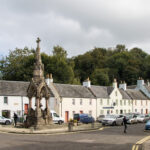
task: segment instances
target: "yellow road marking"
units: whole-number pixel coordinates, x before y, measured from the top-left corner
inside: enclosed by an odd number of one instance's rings
[[[136,149],[134,150],[138,150],[138,145],[136,145]]]
[[[99,130],[103,130],[103,128],[99,128]]]
[[[135,150],[135,145],[133,145],[132,150]]]
[[[139,146],[140,145],[147,141],[148,140],[150,140],[150,136],[148,136],[142,139],[137,142],[136,143],[136,144],[132,146],[132,150],[138,150]]]
[[[137,142],[136,144],[141,144],[150,139],[150,136],[148,136],[144,138]]]

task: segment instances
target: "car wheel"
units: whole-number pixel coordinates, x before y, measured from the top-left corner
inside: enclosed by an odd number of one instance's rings
[[[7,120],[5,123],[7,125],[11,124],[9,123],[11,122]]]
[[[115,126],[116,126],[116,122],[113,122],[112,125]]]
[[[62,123],[61,119],[60,121],[59,119],[58,124],[61,125]]]

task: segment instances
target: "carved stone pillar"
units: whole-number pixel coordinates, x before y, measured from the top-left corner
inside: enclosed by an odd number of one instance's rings
[[[32,107],[32,98],[29,98],[29,111]]]
[[[36,111],[37,117],[41,117],[41,113],[40,104],[40,99],[38,98],[36,98]]]
[[[46,115],[49,116],[50,114],[49,105],[48,101],[49,103],[49,98],[47,98],[46,101],[46,112],[47,110]]]

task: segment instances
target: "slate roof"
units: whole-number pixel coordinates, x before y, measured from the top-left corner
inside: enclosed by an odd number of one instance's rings
[[[81,85],[77,85],[63,84],[54,83],[54,85],[57,91],[61,97],[77,98],[95,98],[93,94],[91,93],[89,89]]]
[[[145,87],[148,91],[149,93],[150,91],[150,86],[149,86],[146,84],[144,85]]]
[[[127,86],[127,89],[135,89],[137,85],[129,85],[131,86]]]
[[[147,100],[150,98],[146,97],[146,95],[144,95],[140,90],[132,89],[127,89],[126,91],[127,93],[132,99],[137,100]]]
[[[29,85],[29,82],[15,81],[10,81],[0,80],[0,96],[27,96],[27,89]]]
[[[125,99],[131,99],[131,98],[127,93],[127,92],[122,89],[119,89],[120,92],[124,100]]]
[[[12,81],[0,80],[0,96],[27,96],[27,90],[29,86],[30,82],[16,81]],[[53,94],[50,89],[51,96],[53,96]]]
[[[91,85],[91,89],[94,94],[97,98],[109,98],[109,96],[113,90],[114,88],[113,87],[101,86],[97,86]]]

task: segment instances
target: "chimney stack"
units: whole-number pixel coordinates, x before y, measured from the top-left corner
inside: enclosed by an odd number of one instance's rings
[[[116,88],[117,88],[117,81],[114,77],[113,87]]]
[[[90,88],[91,86],[91,82],[89,78],[89,77],[83,82],[83,86],[86,87]]]
[[[125,90],[127,89],[127,85],[124,80],[123,84],[121,80],[121,83],[119,84],[119,88]]]
[[[144,81],[140,76],[139,79],[137,81],[137,86],[140,90],[141,86],[142,88],[144,84]]]
[[[52,74],[47,74],[46,76],[46,80],[45,80],[48,86],[50,83],[54,83],[53,82]]]

